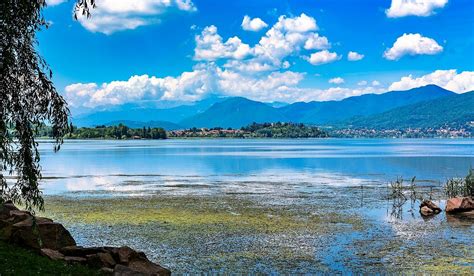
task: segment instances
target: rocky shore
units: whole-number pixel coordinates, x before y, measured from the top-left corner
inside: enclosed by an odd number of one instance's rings
[[[445,212],[449,214],[455,214],[474,215],[474,197],[456,197],[455,198],[451,198],[447,200],[446,205]],[[425,217],[432,216],[438,214],[442,211],[436,204],[429,200],[424,200],[420,205],[420,214]]]
[[[143,252],[138,252],[127,246],[119,247],[82,247],[77,245],[74,239],[66,228],[61,224],[47,218],[34,216],[30,212],[19,210],[11,201],[0,205],[0,240],[29,249],[53,260],[61,260],[70,264],[80,264],[99,270],[105,274],[114,275],[171,275],[170,271],[163,267],[150,261]]]

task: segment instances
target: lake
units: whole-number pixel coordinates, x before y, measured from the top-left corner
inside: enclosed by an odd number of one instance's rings
[[[443,185],[447,178],[465,176],[474,165],[474,139],[370,139],[244,140],[192,139],[186,140],[79,141],[67,140],[59,153],[54,153],[50,141],[40,142],[41,161],[44,179],[41,186],[46,197],[46,214],[65,224],[79,243],[85,245],[129,245],[145,252],[153,259],[177,273],[262,273],[273,274],[333,272],[395,272],[401,267],[407,272],[427,271],[432,272],[446,271],[472,272],[474,265],[474,225],[473,220],[439,215],[427,221],[418,214],[419,200],[395,206],[389,196],[388,184],[398,178],[405,179],[407,184],[415,175],[418,193],[444,207]]]

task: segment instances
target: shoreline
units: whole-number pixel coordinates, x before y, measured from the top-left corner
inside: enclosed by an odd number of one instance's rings
[[[426,140],[430,139],[437,140],[443,139],[448,140],[473,140],[474,136],[468,137],[446,137],[440,136],[438,137],[311,137],[305,138],[297,137],[299,138],[283,137],[251,137],[247,138],[243,137],[174,137],[163,139],[123,139],[101,138],[64,138],[64,141],[75,141],[73,140],[82,141],[154,141],[177,140],[326,140],[330,139],[337,140],[353,140],[360,139],[373,140],[377,139],[386,140]],[[50,137],[36,137],[35,139],[38,141],[54,141],[54,139]]]

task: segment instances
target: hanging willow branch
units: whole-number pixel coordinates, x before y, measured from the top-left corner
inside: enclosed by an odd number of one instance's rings
[[[0,0],[0,7],[0,150],[0,201],[12,200],[16,203],[23,204],[28,210],[43,209],[44,202],[38,184],[41,177],[40,157],[35,139],[35,129],[45,122],[52,126],[55,141],[54,150],[58,151],[63,141],[63,136],[70,131],[69,116],[70,114],[64,99],[56,90],[51,80],[52,73],[46,62],[38,53],[36,33],[48,26],[41,13],[46,4],[45,0]],[[74,9],[75,16],[79,10],[89,18],[91,9],[95,7],[95,0],[78,0]],[[6,175],[15,176],[10,178],[11,182],[7,183]]]

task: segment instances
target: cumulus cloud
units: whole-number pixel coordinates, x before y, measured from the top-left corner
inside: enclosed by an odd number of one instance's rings
[[[167,77],[161,78],[147,75],[133,76],[125,81],[116,81],[101,84],[91,83],[84,84],[80,83],[70,85],[66,87],[66,97],[72,107],[91,107],[117,105],[125,103],[149,99],[158,100],[168,100],[191,101],[199,100],[211,93],[219,91],[222,95],[231,96],[241,96],[260,101],[282,101],[286,102],[339,100],[348,97],[371,93],[382,93],[386,89],[373,87],[355,88],[332,87],[327,89],[303,88],[299,87],[300,82],[304,79],[304,74],[290,71],[282,72],[273,72],[262,77],[256,77],[249,75],[243,76],[236,72],[229,70],[224,70],[216,68],[196,68],[190,72],[186,72],[177,77]]]
[[[358,61],[363,59],[364,57],[364,55],[353,51],[350,51],[347,56],[347,59],[350,61]]]
[[[368,82],[364,80],[360,81],[356,84],[360,86],[364,86],[368,84]]]
[[[337,78],[333,78],[328,81],[329,83],[336,84],[341,84],[345,82],[345,80],[344,79],[340,77],[335,77]]]
[[[433,14],[435,9],[443,8],[448,2],[448,0],[392,0],[390,8],[386,10],[386,16],[394,18],[398,17],[411,16],[425,16],[423,17],[429,16]]]
[[[404,34],[397,39],[391,48],[387,49],[384,53],[384,57],[389,60],[397,60],[406,55],[434,55],[439,53],[443,51],[443,47],[438,44],[433,38],[424,37],[417,33],[415,34]]]
[[[219,59],[231,59],[226,62],[225,67],[243,72],[245,71],[249,73],[257,72],[272,71],[280,69],[286,69],[291,65],[286,59],[291,56],[300,56],[302,51],[315,49],[320,50],[330,48],[330,44],[327,38],[316,33],[318,27],[315,19],[302,13],[301,15],[293,17],[280,16],[275,24],[260,38],[259,42],[252,47],[244,43],[236,36],[229,38],[225,43],[222,38],[218,33],[216,27],[212,25],[205,28],[200,34],[196,35],[196,45],[194,58],[198,60],[213,61]]]
[[[328,50],[324,50],[322,51],[321,51],[311,54],[308,60],[312,65],[319,65],[333,62],[340,59],[341,58],[338,54],[334,52],[329,52]]]
[[[257,17],[258,18],[251,18],[247,15],[245,15],[241,24],[242,28],[247,31],[252,31],[256,32],[259,31],[268,26],[268,24],[266,23],[261,19]]]
[[[296,87],[303,78],[304,74],[290,71],[282,72],[273,72],[264,76],[257,77],[249,75],[242,75],[234,71],[220,68],[213,64],[208,65],[198,64],[192,71],[183,73],[176,77],[159,77],[144,75],[131,77],[127,80],[100,84],[92,83],[78,83],[67,86],[65,90],[67,99],[72,107],[91,107],[113,105],[119,105],[124,103],[150,99],[159,100],[169,100],[192,101],[198,100],[213,92],[219,92],[224,95],[235,96],[244,96],[258,100],[269,100],[277,98],[288,100],[294,98],[291,94],[285,95],[288,90]]]
[[[304,49],[309,50],[322,50],[330,48],[331,46],[327,38],[316,33],[310,33],[304,45]]]
[[[125,81],[114,81],[99,85],[95,83],[79,83],[70,85],[65,88],[66,96],[71,106],[75,107],[79,106],[92,107],[103,105],[115,105],[147,99],[164,100],[180,99],[184,101],[191,101],[199,99],[208,92],[213,90],[212,86],[213,84],[212,72],[204,68],[197,68],[190,72],[185,72],[177,77],[167,77],[161,78],[145,75],[131,77]]]
[[[371,86],[380,86],[381,84],[379,81],[375,80],[374,81],[373,80],[371,84],[373,85]]]
[[[474,90],[474,71],[464,71],[460,73],[457,73],[457,70],[452,69],[450,70],[437,70],[429,74],[424,75],[420,77],[414,77],[411,75],[403,77],[398,81],[393,83],[389,86],[389,90],[394,91],[401,91],[432,84],[442,87],[446,89],[454,92],[459,93],[469,92]]]
[[[92,15],[89,19],[83,16],[81,11],[78,12],[78,20],[83,27],[92,32],[98,32],[106,34],[111,34],[118,31],[134,29],[141,26],[159,23],[161,15],[171,10],[178,10],[188,12],[197,11],[194,3],[190,0],[102,0],[97,3],[97,7],[91,10]]]
[[[250,54],[251,50],[249,45],[242,42],[239,38],[235,36],[230,38],[224,43],[221,36],[217,32],[217,26],[212,25],[205,28],[199,36],[198,34],[195,38],[196,43],[195,52],[194,56],[196,60],[208,60],[213,61],[222,58],[228,58],[241,59],[245,57]]]

